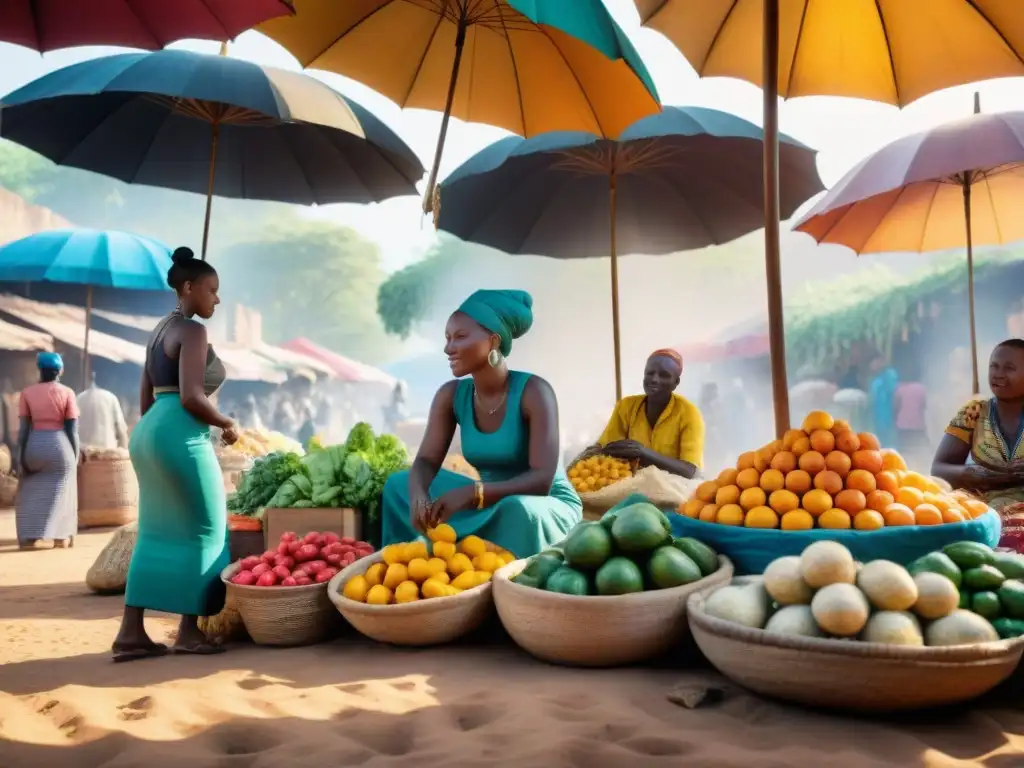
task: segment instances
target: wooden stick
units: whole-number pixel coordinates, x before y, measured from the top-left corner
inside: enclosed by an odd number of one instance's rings
[[[972,397],[980,393],[979,367],[976,326],[975,307],[975,292],[972,235],[971,210],[971,188],[972,174],[964,173],[963,193],[967,256],[968,278],[969,318],[971,351],[972,379]]]
[[[609,175],[610,185],[609,193],[610,197],[610,209],[609,213],[610,229],[611,292],[612,306],[613,341],[615,372],[616,402],[622,399],[621,343],[620,336],[619,291],[616,232],[616,173],[613,165]]]
[[[93,287],[90,285],[86,285],[86,304],[85,323],[84,342],[81,357],[82,381],[82,391],[88,388],[90,383],[90,368],[89,345],[91,329],[91,317],[93,301]]]
[[[201,258],[205,261],[207,257],[209,235],[216,170],[216,163],[219,134],[219,121],[213,121],[211,128],[211,147],[209,169],[207,197],[205,211],[203,231]]]
[[[432,167],[428,179],[424,195],[422,206],[424,214],[430,214],[433,209],[433,195],[445,142],[458,80],[467,27],[467,9],[464,5],[460,15],[455,45],[455,52],[447,96]]]

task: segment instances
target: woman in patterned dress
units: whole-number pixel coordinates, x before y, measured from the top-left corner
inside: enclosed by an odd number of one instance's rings
[[[1024,339],[1010,339],[998,345],[991,355],[989,369],[989,386],[994,396],[987,400],[973,400],[962,407],[947,427],[934,457],[932,474],[946,480],[954,487],[973,491],[1001,514],[1003,529],[1000,546],[1024,552]]]
[[[16,505],[16,523],[19,546],[22,550],[71,547],[77,530],[77,467],[79,454],[78,409],[74,392],[58,381],[63,369],[62,357],[54,352],[43,352],[36,357],[41,380],[22,391],[19,402],[20,427],[18,444],[21,475]]]

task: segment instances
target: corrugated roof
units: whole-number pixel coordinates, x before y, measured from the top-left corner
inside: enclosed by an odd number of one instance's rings
[[[0,349],[8,351],[53,351],[53,340],[51,336],[45,333],[29,329],[0,320]]]

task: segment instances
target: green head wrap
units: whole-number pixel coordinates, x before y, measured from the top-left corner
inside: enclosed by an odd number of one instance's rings
[[[499,336],[501,340],[500,351],[504,356],[508,356],[511,350],[513,340],[521,337],[530,330],[533,320],[532,306],[533,300],[529,293],[517,290],[477,290],[459,307],[458,311],[470,317],[485,329]]]

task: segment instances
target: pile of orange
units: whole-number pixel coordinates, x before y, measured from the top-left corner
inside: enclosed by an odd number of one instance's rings
[[[736,526],[805,530],[810,528],[876,530],[887,526],[930,525],[958,522],[985,514],[987,505],[962,493],[946,491],[933,478],[909,471],[902,457],[894,450],[883,450],[874,434],[854,432],[848,423],[819,410],[809,413],[801,428],[789,430],[782,439],[740,456],[734,468],[724,469],[716,479],[700,483],[691,498],[679,506],[678,513],[703,521]]]

